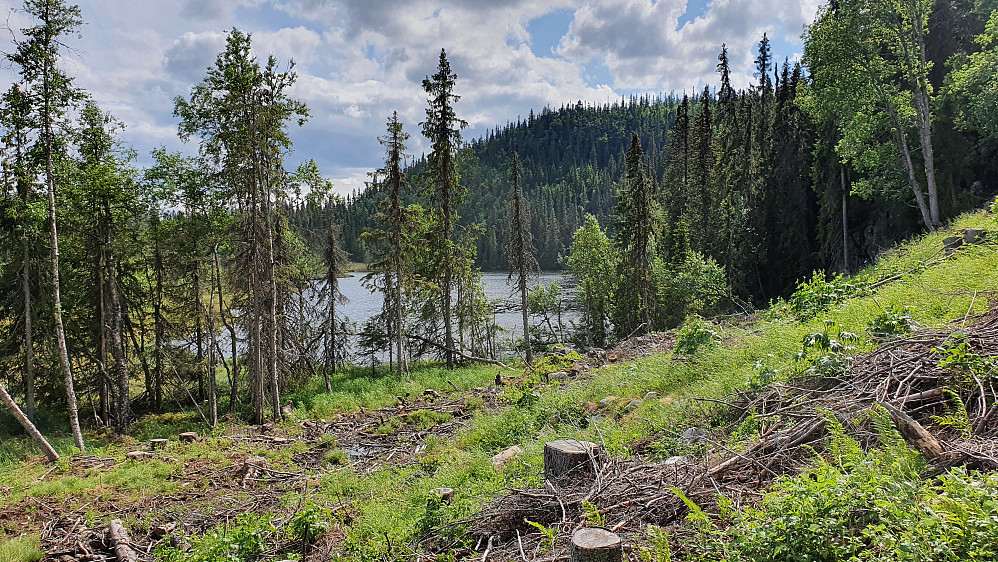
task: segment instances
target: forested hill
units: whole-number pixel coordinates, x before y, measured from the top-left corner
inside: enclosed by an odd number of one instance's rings
[[[592,214],[606,225],[615,204],[616,191],[624,173],[624,156],[632,131],[638,132],[648,155],[659,155],[668,142],[669,132],[674,125],[678,103],[677,98],[641,96],[598,106],[576,103],[554,110],[546,108],[536,115],[532,110],[526,119],[489,131],[486,136],[468,143],[459,163],[460,181],[469,191],[459,211],[462,224],[480,226],[477,250],[478,266],[486,270],[505,269],[503,226],[506,222],[506,204],[512,192],[510,169],[513,150],[519,153],[521,185],[531,209],[532,229],[540,265],[545,271],[560,268],[559,257],[564,255],[585,214]],[[367,250],[359,238],[364,229],[372,226],[378,203],[384,196],[370,187],[365,192],[353,194],[335,210],[336,221],[342,225],[342,245],[355,261],[367,261]],[[309,205],[293,212],[293,222],[299,225],[316,253],[321,253],[327,215],[325,211]],[[425,170],[425,160],[420,159],[411,166],[407,173],[417,193],[420,185],[419,174]],[[649,158],[649,164],[658,178],[665,171],[664,157]],[[406,130],[415,135],[416,124],[406,124]]]
[[[762,303],[787,293],[814,270],[853,271],[902,239],[937,228],[959,212],[979,205],[998,188],[998,134],[994,133],[991,58],[998,27],[984,31],[992,9],[961,2],[936,3],[921,34],[918,57],[903,55],[911,44],[875,35],[864,38],[873,50],[861,51],[850,45],[870,14],[850,7],[831,8],[806,31],[803,65],[775,57],[764,34],[754,51],[754,82],[742,91],[731,87],[727,52],[721,45],[716,83],[688,95],[642,96],[594,106],[574,102],[495,129],[465,145],[458,158],[459,182],[468,190],[459,208],[461,225],[476,226],[476,265],[485,270],[504,270],[506,206],[512,192],[511,159],[515,149],[521,158],[521,184],[532,212],[531,229],[542,269],[559,269],[576,230],[590,213],[617,243],[618,189],[627,189],[625,157],[632,131],[638,135],[638,165],[651,187],[647,245],[661,266],[682,269],[690,251],[719,265],[733,294]],[[383,195],[374,187],[337,203],[333,214],[309,204],[292,211],[292,220],[310,247],[321,254],[330,217],[342,227],[341,243],[355,261],[370,262],[372,253],[359,236],[367,228],[376,227],[374,216]],[[420,158],[408,168],[410,202],[423,202],[426,162]],[[875,63],[882,70],[874,77],[856,70]],[[908,67],[898,61],[916,61],[925,56],[925,62]],[[418,125],[409,123],[404,129],[416,136]]]

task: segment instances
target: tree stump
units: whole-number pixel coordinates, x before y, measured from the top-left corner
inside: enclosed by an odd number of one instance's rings
[[[571,562],[623,562],[623,550],[621,541],[618,535],[601,528],[583,528],[573,533],[571,549]]]
[[[199,437],[198,433],[194,432],[185,432],[179,434],[178,438],[180,442],[190,443],[198,441]]]
[[[963,245],[964,239],[961,235],[956,237],[950,237],[944,238],[943,242],[943,246],[946,254],[946,256],[950,256],[956,249]]]
[[[968,228],[964,230],[964,243],[969,244],[978,244],[984,242],[984,232],[982,229],[972,228]]]
[[[168,439],[150,439],[150,450],[154,451],[158,448],[165,449],[168,443]]]
[[[431,497],[428,499],[428,503],[445,504],[451,504],[455,497],[455,490],[451,488],[436,488],[431,491]]]
[[[545,479],[556,480],[573,473],[580,475],[592,475],[599,456],[599,448],[595,443],[571,439],[548,442],[544,445],[544,453]]]

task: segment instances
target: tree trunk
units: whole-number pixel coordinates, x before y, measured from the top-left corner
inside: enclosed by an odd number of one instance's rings
[[[232,413],[235,404],[238,398],[238,377],[239,373],[238,356],[238,343],[237,334],[233,325],[225,316],[223,308],[221,273],[217,250],[217,245],[213,249],[213,263],[217,293],[219,295],[218,308],[219,317],[225,326],[230,338],[232,374],[231,375],[230,400],[227,412]]]
[[[99,361],[97,366],[99,379],[98,384],[100,423],[105,426],[111,426],[111,392],[109,386],[110,377],[107,371],[108,356],[107,345],[107,329],[108,325],[107,312],[107,297],[105,283],[106,270],[104,264],[104,254],[102,248],[98,252],[97,276],[95,289],[98,296],[98,347]]]
[[[25,414],[32,423],[35,419],[35,392],[34,369],[33,332],[30,281],[30,266],[29,243],[25,240],[23,251],[23,261],[22,284],[24,303],[25,332],[24,353],[24,374],[23,378],[25,394]]]
[[[155,285],[153,301],[154,315],[154,347],[153,394],[153,406],[156,411],[162,410],[163,357],[163,347],[165,343],[165,320],[162,313],[163,299],[163,280],[164,266],[159,237],[159,225],[157,217],[156,229],[157,229],[154,252]]]
[[[216,349],[215,332],[213,316],[215,289],[214,271],[212,268],[212,273],[210,277],[210,284],[209,305],[207,311],[207,324],[209,340],[208,361],[207,376],[208,380],[209,420],[213,428],[217,426],[218,420],[216,365]]]
[[[124,528],[120,519],[115,519],[110,522],[109,527],[109,532],[118,562],[137,562],[137,555],[131,546],[129,537],[127,532]]]
[[[847,203],[849,193],[846,188],[845,170],[844,167],[840,167],[841,197],[841,215],[842,225],[843,247],[843,268],[844,272],[849,272],[848,226]]]
[[[268,340],[269,364],[269,369],[271,377],[272,395],[272,414],[275,422],[282,418],[280,395],[278,363],[278,321],[277,308],[278,292],[276,274],[276,264],[274,248],[274,223],[272,215],[271,190],[268,182],[264,201],[265,227],[267,231],[267,264],[269,303],[269,323],[270,331]]]
[[[66,388],[69,419],[75,445],[82,452],[86,450],[80,427],[77,402],[63,324],[60,288],[58,238],[56,214],[56,204],[53,163],[53,137],[49,86],[50,70],[46,61],[44,72],[43,87],[44,106],[43,113],[43,131],[45,139],[46,161],[46,179],[48,195],[51,241],[53,298],[54,302],[54,319],[58,351]]]
[[[117,385],[116,400],[116,414],[115,432],[120,435],[125,433],[129,425],[130,409],[130,396],[129,379],[125,357],[124,342],[122,335],[122,310],[121,301],[116,280],[115,261],[112,254],[113,239],[109,234],[107,243],[108,257],[107,263],[108,271],[106,282],[111,305],[111,324],[110,328],[111,342],[111,351],[115,367],[115,381]]]
[[[0,399],[8,408],[24,429],[27,434],[38,444],[42,451],[50,462],[54,462],[58,460],[59,456],[43,436],[25,414],[17,405],[1,383],[0,386]]]

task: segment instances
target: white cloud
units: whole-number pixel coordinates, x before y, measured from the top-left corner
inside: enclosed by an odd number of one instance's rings
[[[457,75],[458,115],[469,122],[468,138],[541,108],[579,100],[602,103],[630,90],[677,91],[716,81],[714,67],[721,42],[727,42],[738,87],[750,83],[753,48],[764,30],[795,45],[802,26],[816,13],[817,1],[711,0],[706,13],[680,28],[678,22],[686,8],[686,0],[594,0],[585,4],[568,0],[408,0],[185,0],[179,3],[114,0],[83,0],[83,40],[71,42],[79,54],[70,57],[68,69],[95,98],[127,124],[125,139],[143,153],[160,144],[178,147],[172,99],[187,94],[224,46],[225,33],[234,26],[252,33],[255,53],[262,60],[272,52],[284,66],[293,57],[299,78],[291,94],[309,104],[313,117],[304,127],[291,130],[296,149],[288,164],[314,157],[343,193],[362,186],[366,171],[378,167],[384,154],[376,138],[384,133],[386,117],[396,109],[412,137],[408,146],[416,154],[427,148],[417,129],[426,104],[420,81],[434,72],[443,46]],[[571,25],[553,53],[533,54],[528,26],[533,19],[557,10],[571,14]],[[587,83],[586,67],[602,63],[608,69],[613,87]],[[0,16],[15,6],[11,0],[0,0]],[[8,86],[13,76],[0,73],[0,87]]]

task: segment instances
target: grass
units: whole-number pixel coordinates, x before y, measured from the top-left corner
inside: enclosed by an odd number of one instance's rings
[[[40,550],[39,535],[24,535],[3,540],[5,539],[0,538],[0,560],[7,562],[35,562],[41,560],[46,555]]]
[[[418,397],[428,388],[443,393],[452,392],[453,388],[448,380],[461,390],[487,386],[501,370],[497,366],[471,365],[453,371],[436,364],[417,363],[411,367],[409,379],[401,380],[386,367],[378,368],[372,377],[370,368],[351,366],[338,369],[336,373],[329,375],[333,393],[326,392],[324,379],[314,379],[303,389],[288,397],[299,411],[299,416],[319,419],[332,418],[336,413],[356,411],[361,408],[376,409],[396,403],[397,397]]]
[[[397,555],[397,545],[409,545],[435,528],[461,543],[464,527],[455,523],[475,513],[488,498],[506,488],[541,488],[543,442],[564,436],[602,442],[611,455],[629,456],[636,441],[655,438],[652,450],[662,456],[697,453],[672,436],[691,426],[722,428],[731,420],[725,407],[696,398],[720,399],[757,382],[763,364],[768,377],[783,381],[804,368],[796,359],[806,335],[827,330],[830,322],[862,337],[853,354],[873,348],[867,328],[888,307],[910,307],[912,318],[923,327],[958,329],[965,317],[987,310],[987,292],[998,288],[998,253],[993,245],[961,247],[952,259],[940,261],[942,238],[952,233],[938,232],[891,249],[859,274],[874,281],[904,273],[903,278],[878,288],[873,294],[851,299],[802,323],[784,312],[779,301],[749,324],[718,326],[724,341],[683,358],[664,353],[594,370],[584,382],[544,384],[542,373],[563,369],[563,359],[546,359],[524,383],[503,387],[500,410],[487,409],[471,394],[468,408],[475,411],[453,438],[426,438],[426,453],[410,466],[382,468],[366,475],[355,473],[345,452],[330,438],[324,467],[311,488],[310,499],[331,504],[350,503],[349,520],[339,521],[345,538],[339,554],[346,560],[380,559]],[[400,380],[386,368],[345,368],[330,377],[334,392],[326,392],[324,380],[316,379],[290,397],[300,418],[332,418],[340,413],[384,407],[396,403],[396,397],[417,397],[428,387],[442,393],[488,386],[499,372],[498,367],[475,365],[449,371],[437,365],[415,364],[408,380]],[[0,484],[15,491],[6,501],[16,501],[20,494],[81,500],[99,493],[138,495],[169,493],[176,488],[175,464],[160,462],[122,463],[108,471],[57,471],[44,482],[33,484],[47,469],[29,442],[18,438],[0,443]],[[196,444],[171,443],[166,453],[180,462],[203,457],[220,466],[230,462],[224,453],[267,454],[275,466],[292,465],[291,456],[304,445],[256,452],[252,445],[222,440],[223,426]],[[91,442],[91,453],[122,459],[125,450],[149,439],[200,429],[197,414],[149,416],[134,425],[131,437],[116,443],[106,436]],[[387,419],[378,433],[395,433],[404,422],[422,430],[447,421],[449,416],[421,409],[402,418]],[[6,556],[8,548],[37,549],[37,540],[29,537],[0,542],[0,560],[31,560],[18,552]],[[952,228],[996,228],[993,217],[980,213],[959,217]],[[494,468],[489,457],[511,445],[519,445],[524,451],[501,469]],[[452,505],[432,501],[432,489],[445,486],[459,491]],[[623,406],[634,399],[643,399],[650,390],[658,394],[629,412]],[[61,453],[72,451],[71,441],[61,437],[53,442]],[[610,405],[599,406],[601,399],[617,397]]]

